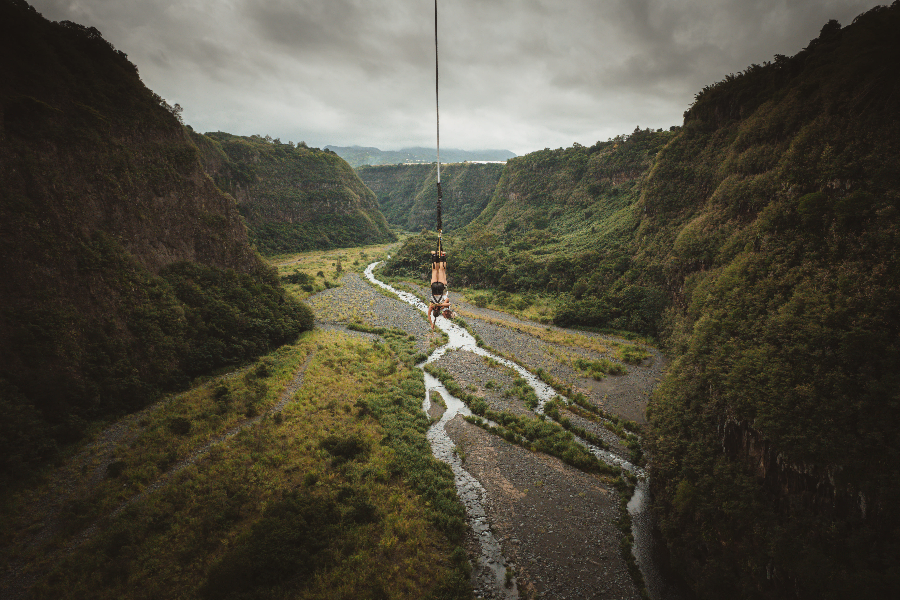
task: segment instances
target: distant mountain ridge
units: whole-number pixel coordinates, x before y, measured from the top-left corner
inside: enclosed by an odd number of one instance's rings
[[[378,165],[407,163],[411,162],[428,163],[437,162],[437,154],[435,148],[413,147],[394,151],[390,150],[381,150],[375,147],[364,147],[358,146],[342,147],[329,145],[324,148],[333,151],[355,168],[364,165]],[[508,150],[492,149],[471,151],[456,149],[441,149],[441,163],[475,162],[473,161],[503,162],[518,155]]]

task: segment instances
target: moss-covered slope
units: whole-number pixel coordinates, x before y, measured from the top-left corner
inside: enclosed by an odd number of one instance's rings
[[[390,224],[412,231],[434,230],[436,226],[437,179],[436,166],[429,164],[362,166],[356,170],[364,183],[376,194],[380,208]],[[481,213],[491,198],[503,170],[503,164],[454,163],[441,166],[442,196],[442,222],[444,231],[458,230],[466,225]]]
[[[900,121],[900,3],[867,12],[844,29],[832,21],[799,55],[750,68],[702,91],[685,117],[684,130],[659,156],[644,189],[635,257],[666,291],[671,306],[661,325],[676,358],[651,408],[654,490],[660,509],[661,525],[679,567],[687,573],[702,597],[834,598],[886,597],[900,589],[900,478],[900,261]]]
[[[257,136],[243,137],[221,132],[191,135],[203,154],[204,164],[218,185],[236,198],[240,212],[246,219],[252,241],[264,255],[388,242],[395,239],[378,207],[375,197],[348,164],[335,153],[306,147],[304,143],[297,146]]]
[[[219,190],[203,171],[198,154],[170,106],[143,85],[133,64],[92,29],[72,23],[50,23],[21,0],[0,1],[0,201],[0,288],[0,477],[27,471],[29,464],[54,455],[58,444],[76,440],[89,420],[142,406],[158,393],[210,368],[246,359],[312,325],[309,310],[287,299],[277,282],[249,246],[244,225],[233,200]]]

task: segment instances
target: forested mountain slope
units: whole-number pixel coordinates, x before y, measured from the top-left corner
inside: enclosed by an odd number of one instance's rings
[[[191,376],[252,357],[312,325],[309,309],[287,298],[274,275],[251,250],[235,201],[220,191],[202,169],[197,152],[171,107],[141,83],[136,67],[92,29],[68,22],[50,23],[22,0],[1,0],[0,5],[0,273],[0,480],[25,473],[33,463],[53,456],[58,445],[77,439],[91,420],[143,406],[163,389],[183,384]]]
[[[808,47],[793,57],[779,56],[702,90],[675,132],[643,132],[589,148],[546,150],[509,161],[493,198],[484,213],[451,241],[451,284],[497,286],[511,291],[556,290],[561,294],[556,323],[629,329],[659,336],[674,360],[650,408],[653,491],[674,564],[703,598],[830,598],[891,597],[900,589],[900,378],[900,59],[900,2],[864,13],[846,28],[830,21]],[[415,239],[387,267],[398,274],[422,269],[424,241]]]
[[[381,210],[390,224],[409,230],[434,229],[436,225],[437,179],[436,165],[423,164],[419,165],[399,165],[365,166],[358,168],[357,172],[362,180],[376,195]],[[492,196],[503,169],[501,164],[454,163],[441,166],[443,221],[444,231],[452,231],[465,226],[482,212]]]
[[[704,597],[721,597],[737,587],[744,597],[842,598],[892,596],[900,587],[900,477],[900,223],[900,2],[862,14],[846,29],[831,21],[802,53],[747,70],[703,90],[685,116],[684,131],[658,155],[639,206],[643,216],[635,235],[635,260],[656,277],[672,303],[661,326],[676,358],[651,410],[654,485],[665,534],[676,558]]]
[[[659,315],[667,302],[663,290],[646,284],[642,271],[632,261],[631,243],[641,215],[636,208],[645,178],[658,152],[677,135],[674,131],[636,130],[632,134],[588,147],[579,145],[566,149],[547,149],[509,160],[485,210],[465,228],[445,239],[453,256],[452,285],[491,287],[507,292],[560,294],[567,299],[556,315],[557,322],[566,325],[576,323],[656,334]],[[425,241],[415,237],[387,264],[388,273],[416,274],[428,270]],[[593,312],[585,315],[567,308],[583,300]],[[444,222],[453,216],[453,207],[444,204]]]
[[[191,135],[201,150],[205,166],[220,188],[232,194],[237,201],[239,211],[246,218],[251,240],[264,255],[386,242],[395,239],[378,207],[375,197],[346,162],[333,152],[306,147],[303,143],[296,146],[257,136],[243,137],[221,132]]]

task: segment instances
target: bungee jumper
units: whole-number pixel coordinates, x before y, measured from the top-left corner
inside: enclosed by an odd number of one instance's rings
[[[438,236],[437,250],[430,253],[430,257],[432,269],[431,280],[431,294],[428,313],[432,331],[435,327],[436,320],[439,316],[443,316],[449,320],[452,316],[447,285],[446,256],[442,243],[442,194],[440,174],[439,109],[439,96],[437,20],[437,0],[435,0],[435,55],[437,135],[437,227]]]
[[[432,264],[431,295],[429,302],[429,319],[432,331],[434,331],[436,320],[439,316],[443,316],[449,320],[453,317],[450,309],[449,294],[447,286],[446,263],[446,254],[433,251],[431,253]]]

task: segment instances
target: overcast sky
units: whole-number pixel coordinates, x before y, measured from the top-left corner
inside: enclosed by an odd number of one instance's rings
[[[860,13],[886,1],[862,0],[439,0],[441,147],[465,149],[508,149],[520,155],[537,149],[593,143],[639,127],[663,128],[679,125],[697,90],[726,76],[779,54],[793,55],[807,45],[831,17],[847,25]],[[47,19],[72,21],[96,28],[137,66],[145,84],[172,104],[182,104],[185,122],[202,132],[220,130],[242,135],[260,134],[312,145],[364,145],[387,149],[435,145],[434,0],[30,0]]]

